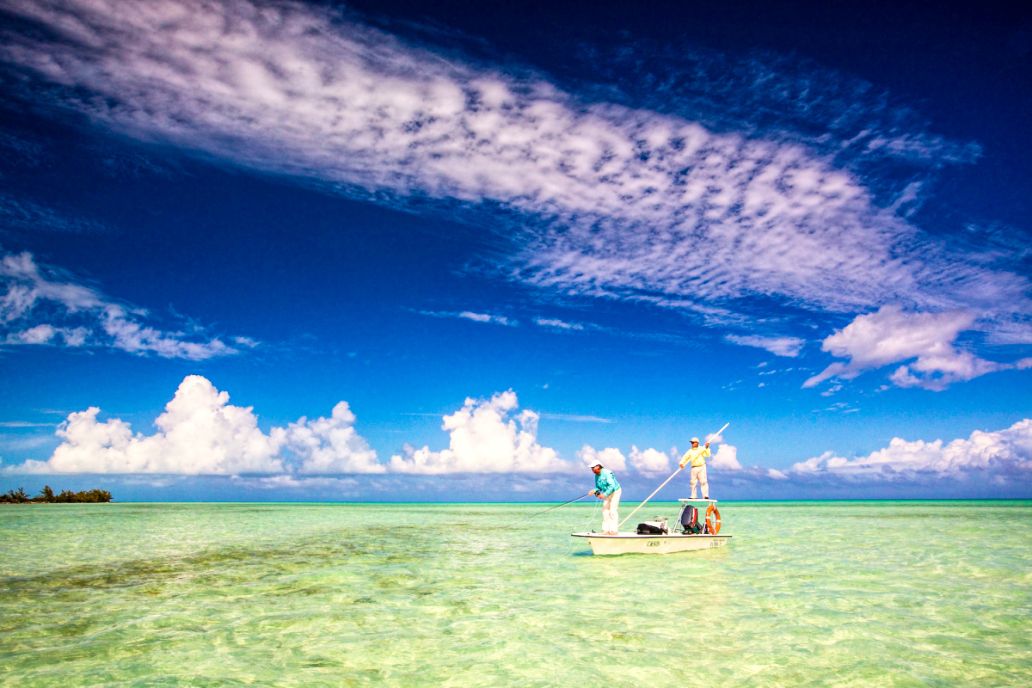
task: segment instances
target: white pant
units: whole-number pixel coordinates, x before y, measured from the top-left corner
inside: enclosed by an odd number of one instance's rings
[[[706,468],[705,464],[700,466],[692,467],[690,474],[690,498],[696,499],[696,485],[701,482],[702,498],[708,498],[708,481]]]
[[[619,526],[619,520],[618,511],[622,488],[615,491],[603,499],[602,514],[603,519],[602,528],[604,533],[617,533]]]

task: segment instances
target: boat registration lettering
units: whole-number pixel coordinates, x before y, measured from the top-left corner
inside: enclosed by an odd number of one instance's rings
[[[650,540],[646,541],[646,546],[649,547],[656,547],[660,546],[661,542],[658,540]]]

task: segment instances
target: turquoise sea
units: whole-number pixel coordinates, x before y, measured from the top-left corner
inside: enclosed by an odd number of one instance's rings
[[[1032,686],[1032,502],[724,502],[720,505],[730,545],[720,549],[661,556],[594,557],[570,532],[600,525],[595,506],[575,504],[534,516],[549,504],[138,504],[10,506],[0,508],[0,686],[636,686]],[[676,505],[653,503],[638,515],[674,514]]]

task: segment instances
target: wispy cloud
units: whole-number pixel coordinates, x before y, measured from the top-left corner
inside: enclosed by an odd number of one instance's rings
[[[764,349],[775,355],[783,357],[797,357],[806,341],[796,337],[768,337],[753,335],[731,335],[724,336],[726,340],[739,345]]]
[[[1,55],[7,62],[62,88],[46,90],[47,98],[84,111],[100,123],[139,138],[176,144],[232,163],[322,182],[347,194],[398,204],[415,197],[476,207],[486,202],[520,216],[503,229],[519,238],[503,272],[528,284],[570,295],[634,300],[731,319],[746,298],[767,297],[817,310],[851,313],[890,302],[929,311],[978,308],[1004,323],[1029,310],[1027,279],[1016,271],[961,257],[908,222],[900,208],[916,204],[924,186],[911,180],[897,194],[885,193],[892,175],[877,176],[878,166],[893,161],[932,170],[977,159],[977,146],[955,144],[923,130],[913,117],[903,117],[865,84],[779,60],[731,60],[699,54],[692,71],[662,77],[656,89],[668,104],[644,106],[618,87],[604,99],[559,86],[526,68],[518,74],[427,45],[417,45],[332,12],[292,3],[267,4],[233,0],[213,5],[196,0],[128,4],[107,0],[72,0],[26,3],[0,0],[7,13],[41,30],[5,33]],[[813,121],[823,137],[800,134]],[[671,106],[679,95],[695,108]],[[755,111],[774,121],[761,126]],[[690,115],[725,111],[724,117]]]
[[[589,423],[609,424],[613,422],[612,419],[589,415],[568,414],[548,413],[543,412],[539,414],[542,419],[563,421],[566,422]]]
[[[584,324],[573,322],[568,322],[563,320],[552,318],[537,318],[533,321],[538,325],[542,327],[553,329],[569,331],[582,331],[586,329]]]
[[[516,324],[507,317],[503,316],[468,311],[464,311],[457,314],[457,317],[481,323],[490,323],[508,326]]]
[[[421,310],[419,313],[426,316],[440,318],[454,318],[466,320],[479,323],[500,325],[510,327],[514,327],[518,325],[517,321],[509,317],[495,314],[474,312],[475,311],[439,311]]]
[[[12,229],[36,233],[47,232],[70,233],[74,234],[99,232],[105,229],[102,225],[92,220],[72,217],[55,209],[24,199],[15,198],[5,194],[0,194],[0,232],[8,232]]]
[[[0,434],[0,451],[24,452],[38,449],[53,444],[54,440],[52,436],[30,435],[12,435]]]
[[[4,290],[0,299],[0,343],[8,345],[61,345],[72,348],[87,347],[110,347],[136,354],[152,354],[165,358],[203,360],[218,356],[233,354],[238,351],[217,338],[204,341],[192,341],[180,332],[171,332],[141,323],[147,312],[114,301],[94,288],[82,285],[63,275],[55,268],[38,264],[30,253],[0,254],[0,289]]]

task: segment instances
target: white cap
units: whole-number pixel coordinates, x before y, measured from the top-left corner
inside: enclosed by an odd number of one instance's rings
[[[602,466],[601,462],[597,460],[593,460],[589,462],[589,468],[593,468],[595,466]]]
[[[699,441],[698,437],[692,437],[690,441],[690,442],[694,443],[698,443]]]

